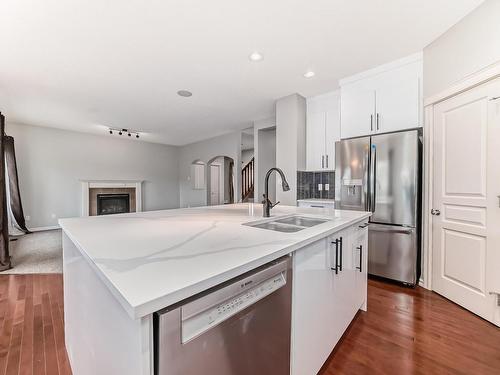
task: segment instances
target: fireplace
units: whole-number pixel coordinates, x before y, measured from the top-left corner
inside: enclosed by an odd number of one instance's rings
[[[126,213],[130,212],[130,194],[97,194],[97,215],[106,215],[113,214]]]
[[[138,180],[81,180],[82,186],[82,216],[91,216],[130,212],[142,212],[142,181]]]

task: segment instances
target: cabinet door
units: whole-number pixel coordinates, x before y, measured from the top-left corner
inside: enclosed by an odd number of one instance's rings
[[[364,79],[364,80],[345,85],[341,89],[341,137],[342,139],[366,135],[368,135],[374,132],[375,101],[375,91],[372,83],[372,79]]]
[[[375,124],[376,132],[389,132],[422,126],[421,115],[422,106],[421,89],[420,90],[421,80],[422,62],[415,62],[377,75],[375,79],[376,95],[376,113]]]
[[[367,278],[368,256],[368,228],[366,222],[357,226],[354,230],[351,251],[354,260],[355,282],[355,303],[356,309],[360,308],[366,312],[367,307],[366,303],[367,299]]]
[[[326,115],[325,122],[326,126],[325,131],[325,168],[329,170],[335,170],[335,142],[340,140],[340,104],[338,100],[336,102],[336,107],[326,112],[325,117]]]
[[[307,115],[306,138],[306,164],[307,170],[322,170],[325,166],[325,128],[326,112],[308,112]]]
[[[335,320],[334,308],[335,304],[333,292],[333,273],[330,267],[327,239],[323,239],[295,252],[294,256],[292,314],[292,371],[293,375],[313,374],[317,373],[330,354],[335,344],[333,324]]]
[[[335,340],[335,345],[343,334],[352,320],[357,310],[355,306],[353,293],[355,289],[355,273],[354,271],[350,240],[351,227],[333,235],[330,239],[332,268],[337,268],[337,272],[334,271],[334,280],[333,284],[335,305],[334,306],[334,321],[331,322],[334,329],[333,333]]]

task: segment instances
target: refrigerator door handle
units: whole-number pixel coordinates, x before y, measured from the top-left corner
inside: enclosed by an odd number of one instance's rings
[[[375,203],[376,197],[376,146],[372,144],[372,153],[370,167],[370,200],[370,210],[373,214],[375,212],[376,202]]]
[[[386,232],[402,234],[412,234],[415,230],[416,229],[412,227],[404,228],[406,227],[390,226],[382,226],[380,225],[375,228],[376,227],[370,227],[370,230],[378,232]]]

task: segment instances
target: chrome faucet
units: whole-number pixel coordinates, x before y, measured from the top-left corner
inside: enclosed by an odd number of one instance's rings
[[[270,217],[270,210],[275,206],[280,203],[279,201],[273,204],[269,199],[269,191],[268,193],[269,185],[269,178],[272,172],[275,171],[279,173],[282,181],[282,187],[283,191],[289,191],[290,189],[283,172],[281,169],[273,167],[267,173],[265,177],[265,192],[263,195],[263,202],[262,200],[263,208],[263,217]]]

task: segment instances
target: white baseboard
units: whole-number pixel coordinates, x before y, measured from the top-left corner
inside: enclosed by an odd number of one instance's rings
[[[59,225],[56,225],[52,226],[38,227],[32,228],[28,228],[31,232],[35,232],[44,231],[60,229],[60,227]]]
[[[432,290],[430,289],[429,289],[427,283],[426,284],[422,278],[420,278],[418,284],[419,286],[429,290]]]

